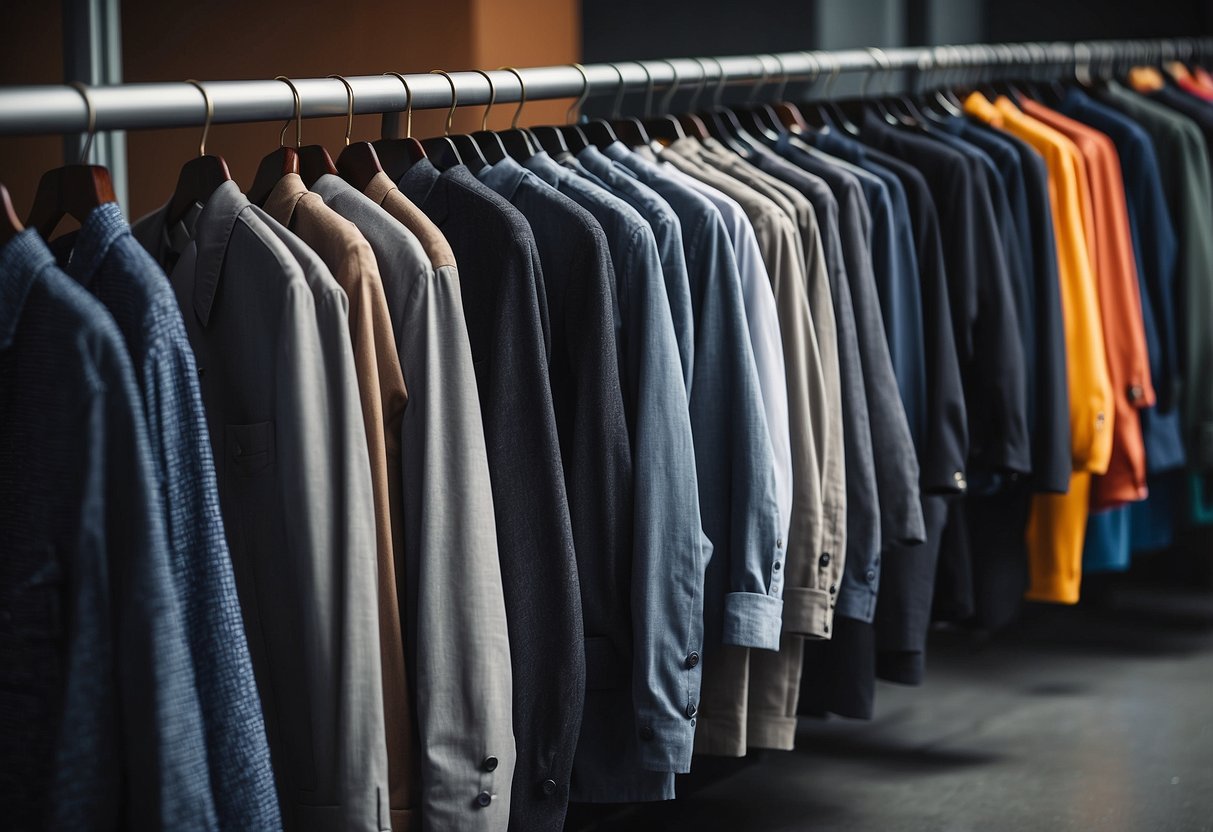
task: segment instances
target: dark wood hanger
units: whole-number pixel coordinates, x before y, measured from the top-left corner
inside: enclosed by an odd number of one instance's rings
[[[226,160],[219,156],[206,154],[205,147],[213,113],[213,105],[209,95],[199,82],[191,80],[190,83],[197,87],[204,97],[206,116],[199,146],[199,156],[187,161],[181,168],[175,189],[170,199],[166,213],[166,225],[171,227],[183,219],[194,205],[205,205],[215,190],[232,179]]]
[[[583,129],[581,124],[573,123],[558,128],[561,132],[566,145],[572,153],[576,154],[591,144],[591,142]]]
[[[472,135],[458,134],[450,137],[458,150],[460,159],[471,171],[476,172],[489,164],[479,144]]]
[[[384,75],[393,75],[401,82],[405,89],[406,99],[405,117],[406,123],[405,136],[399,139],[396,134],[398,123],[393,115],[385,113],[383,121],[383,136],[372,144],[383,170],[394,182],[398,181],[412,165],[427,157],[426,151],[420,142],[411,136],[412,118],[412,93],[407,81],[399,72],[388,72]]]
[[[0,183],[0,247],[6,243],[25,229],[15,213],[8,190],[4,185]]]
[[[281,179],[292,173],[298,175],[301,169],[298,147],[301,143],[301,101],[294,83],[284,76],[277,76],[274,80],[281,80],[289,86],[293,94],[295,105],[294,118],[286,122],[280,134],[280,146],[262,159],[255,174],[253,182],[245,194],[250,201],[262,208],[271,192]],[[285,146],[285,134],[292,121],[296,124],[296,142],[294,147]]]
[[[44,239],[49,240],[56,227],[65,216],[71,216],[82,224],[93,209],[106,202],[114,202],[116,198],[109,172],[106,168],[98,165],[75,164],[57,168],[44,173],[39,183],[32,208],[26,222],[26,226],[36,228]]]
[[[421,139],[421,144],[427,156],[435,166],[441,170],[445,170],[464,163],[457,147],[449,135]]]
[[[338,171],[344,180],[360,191],[365,191],[374,177],[384,171],[375,147],[369,142],[363,141],[352,143],[343,149],[336,162]]]
[[[328,174],[337,175],[338,171],[332,157],[324,146],[317,144],[299,148],[300,175],[306,185],[310,187],[322,176]]]
[[[570,149],[561,128],[553,126],[538,126],[530,129],[531,136],[536,143],[551,156],[557,156],[564,153],[569,153]]]
[[[528,132],[521,129],[511,129],[497,133],[503,146],[510,157],[521,163],[536,155],[538,151]]]
[[[588,142],[600,149],[604,148],[620,140],[610,122],[604,119],[597,118],[590,120],[583,125],[582,130]]]
[[[806,132],[810,129],[808,124],[800,110],[795,104],[788,102],[779,102],[773,105],[774,112],[786,131],[794,133]]]

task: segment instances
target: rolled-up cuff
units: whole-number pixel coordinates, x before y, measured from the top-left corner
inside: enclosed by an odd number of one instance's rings
[[[836,593],[832,594],[822,589],[803,587],[789,587],[784,592],[783,631],[788,634],[807,638],[824,639],[830,638],[830,626],[833,618]]]
[[[783,603],[781,599],[757,593],[733,592],[726,595],[722,642],[728,645],[778,651],[782,621]]]

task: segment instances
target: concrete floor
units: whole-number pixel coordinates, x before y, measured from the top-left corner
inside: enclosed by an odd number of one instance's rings
[[[1213,830],[1213,595],[1113,590],[1098,604],[1075,609],[1034,608],[1015,631],[985,642],[967,634],[938,633],[933,636],[926,685],[916,689],[881,684],[877,694],[877,716],[872,722],[802,720],[795,752],[769,752],[745,762],[699,761],[687,782],[679,782],[679,801],[624,809],[607,818],[572,812],[568,828],[606,832],[703,832],[716,829],[734,832],[968,832],[1100,830],[1134,832]]]

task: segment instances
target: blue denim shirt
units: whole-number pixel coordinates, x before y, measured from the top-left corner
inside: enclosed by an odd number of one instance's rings
[[[524,167],[589,211],[603,225],[616,277],[616,297],[622,329],[616,336],[621,355],[619,373],[632,447],[635,489],[632,579],[633,641],[633,687],[643,766],[657,772],[685,771],[690,764],[702,668],[688,665],[687,656],[703,650],[703,575],[712,549],[702,532],[694,446],[686,391],[660,260],[652,231],[642,217],[623,201],[541,153],[529,158]],[[645,799],[672,798],[673,778],[663,778],[659,793]],[[749,624],[753,618],[743,615],[737,624]],[[749,611],[754,618],[760,615],[761,607]]]
[[[0,536],[5,552],[0,562],[0,719],[7,732],[0,749],[0,782],[5,784],[5,823],[15,828],[80,829],[218,829],[201,711],[164,523],[165,514],[134,370],[115,321],[98,301],[56,267],[52,253],[31,228],[12,238],[0,251]]]
[[[183,611],[202,709],[216,809],[222,829],[280,829],[281,821],[262,713],[236,591],[234,574],[220,513],[217,483],[194,358],[174,293],[163,270],[133,237],[117,203],[108,203],[93,209],[78,233],[51,244],[53,249],[72,247],[65,270],[104,304],[116,321],[129,350],[146,413],[152,457],[161,490],[177,595]]]
[[[562,162],[574,170],[586,176],[629,204],[649,223],[656,241],[688,391],[694,376],[695,332],[683,230],[679,215],[663,193],[620,170],[619,166],[591,144],[572,157],[562,158]]]

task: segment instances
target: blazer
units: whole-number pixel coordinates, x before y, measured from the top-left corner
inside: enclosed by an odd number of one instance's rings
[[[511,829],[558,827],[562,821],[584,701],[585,657],[577,566],[549,375],[552,347],[546,290],[534,235],[522,214],[460,165],[440,173],[426,159],[413,165],[397,183],[402,193],[422,209],[447,237],[460,267],[461,290],[485,429],[513,669],[514,731],[518,752],[511,806]]]
[[[35,229],[25,229],[0,247],[0,534],[5,552],[0,567],[0,714],[6,728],[0,751],[0,804],[7,825],[29,829],[217,829],[203,721],[164,522],[164,512],[135,373],[118,327],[101,303],[60,270]]]
[[[1025,112],[1051,126],[1076,143],[1086,164],[1092,199],[1096,259],[1094,265],[1097,280],[1107,359],[1114,392],[1113,445],[1108,470],[1093,481],[1091,507],[1094,512],[1141,500],[1147,494],[1145,451],[1138,411],[1155,405],[1155,396],[1150,373],[1135,260],[1133,252],[1120,162],[1110,138],[1029,99],[1020,102]]]
[[[64,269],[105,304],[118,325],[130,353],[147,421],[149,443],[162,497],[175,588],[183,614],[206,735],[207,760],[220,829],[281,828],[281,820],[261,708],[236,591],[235,579],[219,506],[219,497],[194,356],[174,293],[162,269],[135,239],[117,203],[106,203],[91,211],[77,234],[64,235],[51,245],[63,248]]]
[[[1066,340],[1067,375],[1069,388],[1073,475],[1067,494],[1039,494],[1033,497],[1027,532],[1029,563],[1028,599],[1074,603],[1077,598],[1091,474],[1106,470],[1111,451],[1111,431],[1108,422],[1114,403],[1106,356],[1090,250],[1086,242],[1083,219],[1085,174],[1076,148],[1064,136],[1019,111],[1009,100],[1000,99],[995,105],[977,94],[965,100],[965,111],[1030,143],[1044,158],[1049,170],[1054,209],[1053,214]]]
[[[201,211],[170,229],[163,208],[136,223],[136,236],[160,263],[171,263],[170,276],[196,356],[242,609],[264,712],[285,828],[307,829],[334,824],[371,831],[390,828],[377,610],[373,505],[369,464],[347,327],[348,303],[327,269],[309,249],[248,202],[231,181],[216,190]]]
[[[482,421],[454,257],[445,239],[419,209],[408,202],[385,174],[372,179],[365,196],[336,176],[322,176],[311,186],[331,208],[355,225],[370,245],[379,268],[409,399],[401,426],[404,532],[402,607],[406,664],[415,706],[420,758],[421,820],[423,829],[503,830],[508,824],[510,794],[515,763],[510,656],[496,529]]]
[[[405,669],[403,635],[397,589],[396,563],[403,558],[403,508],[400,429],[407,398],[383,286],[373,252],[357,228],[326,205],[321,195],[309,192],[297,174],[284,175],[268,196],[264,206],[267,213],[319,254],[346,295],[349,305],[348,323],[370,464],[376,536],[379,635],[382,669],[386,746],[393,831],[401,832],[412,827],[416,798],[413,782],[417,775],[416,746]]]
[[[625,770],[599,790],[589,783],[580,784],[576,799],[603,800],[652,800],[673,798],[673,773],[689,770],[700,702],[701,667],[697,658],[704,650],[704,571],[712,550],[702,531],[695,449],[675,335],[655,240],[651,229],[635,209],[608,191],[540,153],[527,160],[524,167],[590,212],[603,228],[613,263],[620,379],[633,453],[633,539],[632,594],[633,658],[632,687],[640,751],[641,771]]]
[[[477,177],[516,207],[531,225],[542,266],[552,340],[552,358],[548,367],[577,560],[584,637],[585,669],[584,708],[579,736],[567,737],[566,754],[574,754],[570,788],[575,792],[582,781],[597,789],[618,770],[639,769],[639,751],[631,692],[631,608],[629,586],[631,559],[632,464],[617,359],[612,299],[614,276],[605,235],[593,215],[506,156],[499,163],[479,169]],[[528,829],[562,829],[567,799],[552,798],[530,813]],[[514,818],[527,819],[518,812],[516,796]]]

